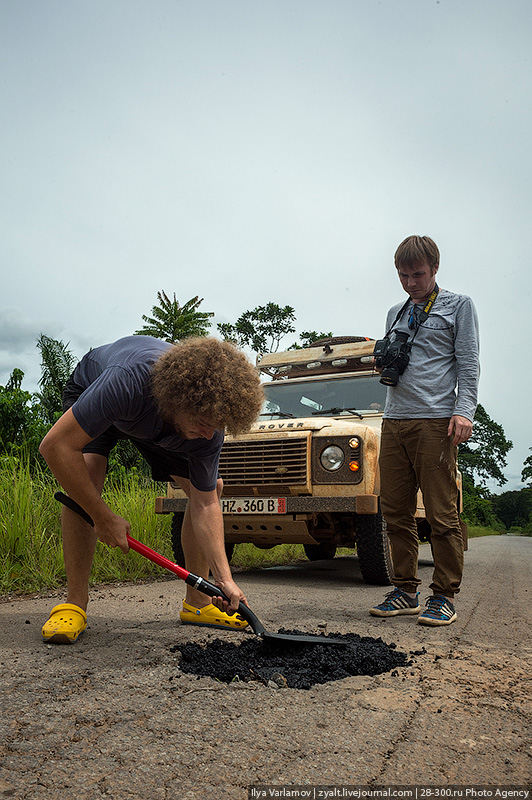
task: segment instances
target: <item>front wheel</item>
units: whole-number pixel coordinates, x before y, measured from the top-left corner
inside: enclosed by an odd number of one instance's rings
[[[185,559],[181,539],[181,533],[184,517],[184,512],[174,512],[172,517],[171,528],[171,538],[172,550],[176,563],[185,568]],[[226,542],[225,545],[225,550],[228,561],[231,562],[235,544]]]
[[[369,584],[380,585],[390,585],[393,571],[389,541],[386,531],[386,524],[380,511],[375,515],[356,515],[356,546],[360,570],[364,581]]]
[[[337,547],[334,542],[324,542],[315,545],[311,544],[304,544],[304,551],[309,561],[313,561],[333,559],[336,553]]]
[[[184,512],[175,512],[172,517],[171,528],[171,539],[172,549],[176,563],[184,567],[185,565],[185,559],[181,541],[181,532],[184,516]]]

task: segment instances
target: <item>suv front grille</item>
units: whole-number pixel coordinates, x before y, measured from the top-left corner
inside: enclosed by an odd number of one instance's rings
[[[223,445],[220,458],[220,473],[226,488],[234,486],[250,487],[273,486],[280,487],[307,484],[307,438],[284,438],[280,439],[253,441],[226,441]]]

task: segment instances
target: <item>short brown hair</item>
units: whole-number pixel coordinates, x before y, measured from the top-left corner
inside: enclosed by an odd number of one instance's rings
[[[431,270],[437,269],[439,265],[440,254],[437,246],[433,240],[425,236],[418,236],[414,235],[406,238],[398,247],[395,254],[395,265],[397,269],[404,267],[418,267],[422,262],[427,262]]]
[[[258,373],[243,352],[230,343],[209,337],[190,337],[175,344],[158,359],[152,370],[152,392],[163,416],[167,419],[173,420],[180,414],[212,421],[232,434],[242,433],[248,429],[258,417],[263,401],[263,392]]]

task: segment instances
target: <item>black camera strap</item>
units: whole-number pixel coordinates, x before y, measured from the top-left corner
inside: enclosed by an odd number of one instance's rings
[[[437,284],[435,284],[434,288],[427,300],[417,319],[416,327],[411,340],[413,342],[421,325],[426,321],[432,309],[440,290]],[[411,298],[409,297],[399,311],[384,338],[388,338],[393,329],[410,304]]]

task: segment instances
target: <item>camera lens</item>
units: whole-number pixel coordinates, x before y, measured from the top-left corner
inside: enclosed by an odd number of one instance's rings
[[[389,386],[396,386],[399,378],[399,374],[397,370],[391,368],[383,369],[380,380],[380,383]]]

